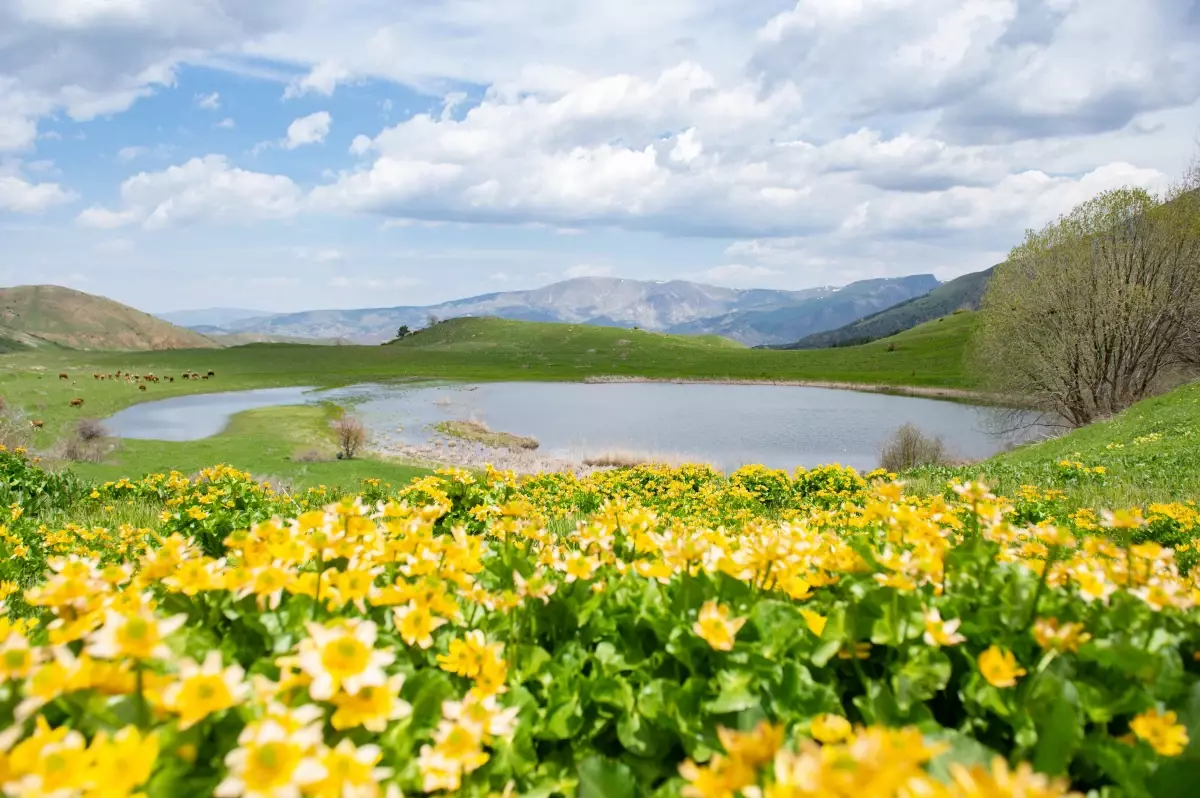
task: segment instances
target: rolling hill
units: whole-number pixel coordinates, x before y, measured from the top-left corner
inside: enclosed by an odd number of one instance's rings
[[[937,285],[935,277],[922,276],[870,281],[841,288],[824,287],[797,291],[758,289],[733,289],[678,280],[663,282],[594,277],[572,279],[531,290],[491,293],[434,305],[344,310],[319,310],[238,320],[219,327],[220,332],[315,338],[343,338],[365,343],[378,343],[390,340],[401,325],[415,329],[427,326],[429,320],[473,316],[487,316],[526,321],[559,322],[696,334],[721,334],[747,344],[790,342],[806,333],[835,326],[929,290]],[[214,327],[202,327],[207,334],[218,331]],[[845,302],[847,296],[856,296],[855,302]]]
[[[146,350],[214,348],[220,345],[195,331],[177,326],[109,299],[57,286],[37,285],[0,288],[0,337],[28,346],[52,345],[72,349],[99,350]]]
[[[860,344],[890,336],[961,309],[977,310],[995,266],[984,271],[968,274],[939,285],[928,293],[865,316],[835,329],[810,334],[792,343],[770,348],[785,349],[813,349]]]
[[[275,314],[266,311],[258,310],[226,308],[208,308],[202,309],[157,313],[153,315],[175,325],[192,328],[207,326],[219,327],[252,318],[259,318],[268,317]]]

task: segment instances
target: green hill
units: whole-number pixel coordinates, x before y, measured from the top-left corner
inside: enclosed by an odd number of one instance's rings
[[[36,346],[47,343],[71,349],[100,350],[149,350],[217,347],[217,343],[203,336],[106,298],[58,286],[39,285],[0,288],[0,337]]]
[[[816,349],[860,344],[890,336],[961,309],[978,310],[988,281],[995,267],[983,271],[965,275],[945,283],[922,296],[908,300],[835,329],[806,336],[795,343],[774,347],[781,349]]]
[[[913,493],[935,491],[945,486],[949,478],[980,479],[1002,495],[1016,495],[1023,484],[1056,487],[1067,490],[1070,505],[1097,508],[1145,506],[1153,502],[1194,501],[1200,494],[1200,380],[1136,404],[1112,419],[1022,446],[978,464],[957,468],[924,468],[904,475]],[[1085,465],[1088,469],[1101,468],[1101,474],[1059,464],[1064,460]]]

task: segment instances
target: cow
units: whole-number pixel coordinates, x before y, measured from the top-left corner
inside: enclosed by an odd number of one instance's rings
[[[207,373],[207,377],[211,378],[215,377],[215,371],[211,370],[210,369]]]
[[[40,429],[44,427],[44,420],[31,420],[31,424],[34,429]]]
[[[169,376],[171,377],[168,377],[169,382],[174,383],[175,379],[173,376]]]
[[[74,398],[70,400],[70,407],[82,407],[85,401],[81,398]]]
[[[68,380],[70,376],[66,373],[59,373],[59,379],[62,380]]]
[[[138,387],[140,391],[146,391],[147,389],[146,385],[144,384],[139,384]]]

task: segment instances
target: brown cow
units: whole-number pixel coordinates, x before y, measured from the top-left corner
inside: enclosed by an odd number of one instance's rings
[[[31,420],[32,427],[36,429],[40,429],[44,427],[44,420]]]
[[[168,378],[169,382],[173,383],[175,380],[176,379],[172,376],[171,376],[169,377]]]
[[[59,379],[64,380],[65,380],[69,379],[69,375],[66,373],[60,373],[59,375]]]
[[[211,378],[216,376],[215,375],[215,371],[211,370],[207,371],[207,376]]]
[[[139,384],[138,387],[140,391],[146,391],[147,389],[146,385],[144,384]]]
[[[81,398],[74,398],[70,400],[70,407],[80,407],[84,404],[84,400]]]

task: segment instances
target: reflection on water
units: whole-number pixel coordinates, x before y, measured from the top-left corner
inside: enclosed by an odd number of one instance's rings
[[[443,420],[476,419],[495,430],[536,437],[543,455],[574,459],[614,449],[692,459],[729,470],[747,462],[785,468],[837,462],[864,470],[876,467],[883,442],[901,423],[912,422],[926,432],[942,436],[954,457],[981,458],[997,452],[1007,441],[988,432],[991,410],[974,406],[930,399],[794,386],[646,383],[487,383],[479,385],[424,386],[411,384],[397,385],[370,384],[321,392],[290,388],[182,397],[137,405],[120,412],[106,423],[116,435],[164,440],[193,440],[217,433],[235,412],[258,407],[328,400],[353,404],[378,443],[423,444],[433,435],[432,426]]]

